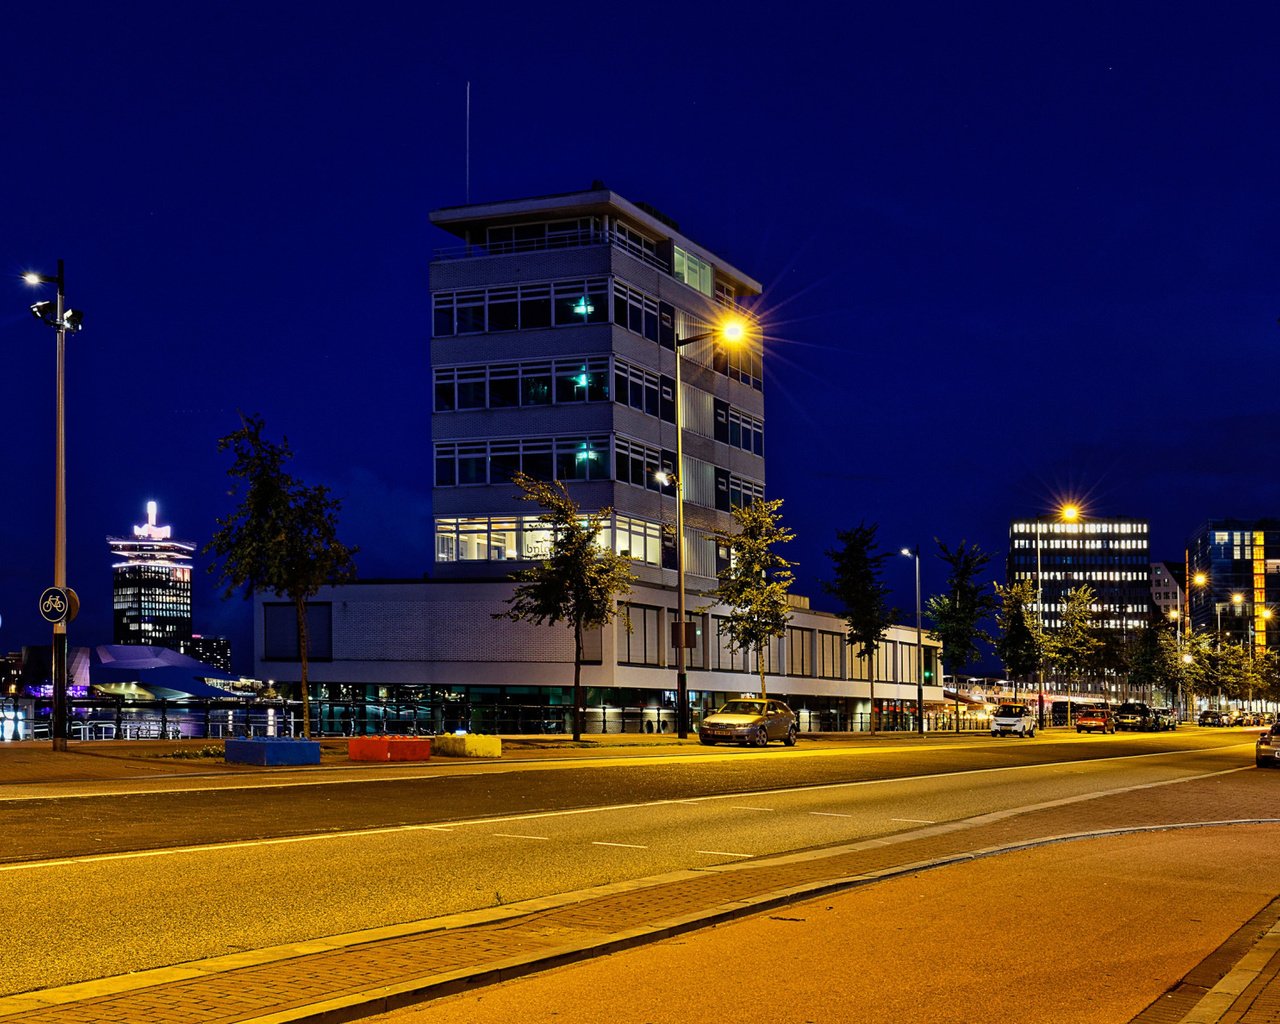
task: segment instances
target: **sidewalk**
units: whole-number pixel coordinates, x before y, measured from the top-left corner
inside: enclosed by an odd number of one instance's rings
[[[1061,802],[1022,814],[998,813],[834,848],[668,875],[514,905],[194,963],[0,999],[0,1024],[93,1024],[106,1020],[164,1024],[351,1020],[412,1002],[467,992],[467,1020],[481,1021],[480,1007],[498,1007],[508,986],[472,990],[517,976],[643,946],[622,956],[667,955],[673,947],[677,965],[664,968],[672,986],[669,1016],[639,1014],[634,978],[662,992],[664,974],[645,966],[638,975],[612,957],[571,969],[606,972],[589,976],[597,998],[523,1001],[524,1011],[492,1019],[535,1021],[531,1007],[544,1007],[561,1024],[600,1019],[623,1021],[753,1020],[704,1001],[722,977],[737,994],[733,956],[762,948],[767,975],[807,945],[833,969],[809,972],[829,982],[843,978],[859,948],[883,943],[907,956],[907,937],[941,929],[924,961],[936,975],[957,966],[953,950],[995,948],[1000,955],[980,965],[960,961],[977,997],[1008,964],[1014,926],[1027,930],[1029,948],[1057,952],[1073,935],[1092,963],[1048,955],[1040,967],[1054,979],[1016,992],[1090,993],[1082,983],[1098,965],[1097,933],[1123,954],[1120,975],[1104,980],[1109,990],[1119,990],[1136,970],[1148,994],[1122,1018],[1094,1017],[1070,1000],[1056,1017],[1037,1004],[986,1017],[991,1001],[937,1008],[903,1017],[869,1017],[867,1002],[830,992],[805,1020],[1013,1020],[1245,1022],[1280,1021],[1280,850],[1274,773],[1248,771],[1232,775],[1231,805],[1223,806],[1220,778],[1160,786],[1103,799]],[[849,913],[850,938],[837,937],[824,907],[854,906],[888,886],[917,887],[894,902],[899,918]],[[1056,857],[1070,869],[1051,872],[1063,887],[1034,901],[998,898],[1007,883],[1023,893],[1029,856]],[[1216,820],[1264,822],[1125,837],[1107,833],[1135,821],[1154,827],[1188,820],[1188,806],[1213,807]],[[9,770],[47,771],[52,762],[79,761],[78,753],[0,750],[0,781]],[[135,752],[83,757],[99,770],[137,773]],[[688,973],[682,959],[712,940],[726,942],[705,972]],[[536,747],[550,757],[578,748],[590,756],[626,756],[625,738],[587,748]],[[634,751],[639,756],[680,752],[679,742],[657,736]],[[986,945],[965,946],[955,930],[972,921],[988,929]],[[1129,907],[1114,899],[1121,884],[1147,893],[1154,882],[1156,895]],[[1179,847],[1197,846],[1206,866],[1200,876],[1188,869],[1189,856],[1167,857]],[[765,946],[732,937],[738,928],[774,929]],[[1119,876],[1115,859],[1081,852],[1128,842]],[[1092,837],[1020,853],[1021,846],[1067,836]],[[560,972],[515,983],[560,987]],[[600,994],[626,991],[625,1007],[601,1005]],[[780,972],[787,986],[799,986],[804,976],[789,966]],[[955,904],[962,889],[973,894],[972,915]],[[1193,928],[1172,911],[1194,906]],[[1111,899],[1087,900],[1081,894],[1109,888]],[[925,997],[917,975],[911,1006]],[[919,886],[939,886],[930,903]],[[946,906],[945,914],[920,913],[931,906]],[[898,1006],[882,992],[876,1005]]]

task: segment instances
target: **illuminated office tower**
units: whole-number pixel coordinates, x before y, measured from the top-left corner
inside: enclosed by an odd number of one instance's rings
[[[171,527],[157,525],[157,503],[147,502],[147,523],[133,527],[132,537],[107,537],[113,561],[113,637],[116,644],[164,646],[175,650],[192,636],[191,562],[196,548],[195,543],[173,539]]]
[[[1280,617],[1275,614],[1280,607],[1280,520],[1211,519],[1202,524],[1187,542],[1187,594],[1191,620],[1196,630],[1218,636],[1225,642],[1252,645],[1260,652],[1276,646],[1272,639],[1280,625]]]

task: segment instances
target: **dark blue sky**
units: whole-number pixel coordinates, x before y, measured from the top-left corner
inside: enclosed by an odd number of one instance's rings
[[[480,200],[576,190],[596,180],[674,216],[686,232],[764,283],[771,324],[766,393],[768,488],[796,530],[801,590],[816,595],[836,528],[877,521],[886,546],[970,539],[995,555],[992,576],[1001,574],[1009,520],[1078,496],[1090,511],[1150,518],[1154,557],[1180,559],[1186,535],[1207,516],[1280,514],[1276,451],[1277,255],[1280,251],[1279,15],[1272,4],[926,5],[701,5],[645,11],[596,4],[526,5],[205,5],[75,3],[7,9],[0,67],[5,105],[0,236],[5,495],[0,505],[0,649],[48,641],[35,598],[52,580],[53,332],[33,321],[21,272],[66,259],[69,303],[87,313],[68,355],[69,580],[84,602],[72,644],[110,640],[109,534],[126,533],[152,498],[179,535],[204,543],[230,504],[216,438],[237,426],[237,409],[262,413],[273,436],[288,434],[302,478],[335,488],[363,576],[421,576],[431,561],[427,265],[433,248],[450,242],[427,223],[428,210],[465,201],[464,88],[472,81],[471,199]],[[221,601],[202,565],[196,581],[196,631],[232,634],[240,668],[250,668],[248,604]],[[902,608],[913,607],[911,565],[905,558],[889,572]],[[941,564],[924,562],[925,594],[943,585]]]

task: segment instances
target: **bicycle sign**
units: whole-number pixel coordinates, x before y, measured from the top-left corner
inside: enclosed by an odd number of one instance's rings
[[[67,591],[57,587],[49,587],[42,593],[39,604],[41,615],[47,621],[55,624],[67,620],[70,609],[70,600]]]

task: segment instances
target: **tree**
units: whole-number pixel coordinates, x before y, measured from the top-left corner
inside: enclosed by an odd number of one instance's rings
[[[521,489],[520,500],[536,502],[543,510],[539,519],[551,529],[553,540],[547,557],[539,563],[511,575],[517,584],[504,612],[495,613],[493,618],[552,625],[567,624],[574,634],[573,740],[580,741],[582,732],[581,671],[586,630],[605,627],[620,614],[618,598],[629,594],[635,578],[628,559],[601,542],[601,534],[613,516],[611,507],[584,514],[563,483],[539,481],[519,471],[511,479]]]
[[[970,545],[964,540],[953,550],[935,538],[939,548],[939,557],[948,567],[947,592],[930,597],[925,611],[934,624],[929,635],[942,643],[942,658],[953,674],[978,659],[978,642],[991,640],[981,624],[995,609],[995,598],[984,590],[984,586],[977,578],[978,574],[991,560],[977,545]]]
[[[222,562],[209,565],[229,597],[240,588],[246,597],[264,591],[294,602],[299,648],[303,737],[310,737],[310,716],[308,670],[309,655],[306,603],[323,585],[343,582],[355,578],[354,556],[359,548],[348,548],[337,539],[337,515],[342,505],[325,485],[307,486],[284,469],[293,454],[286,437],[278,444],[263,437],[264,420],[257,415],[241,416],[241,428],[217,440],[218,451],[233,451],[235,461],[227,473],[233,480],[229,495],[242,494],[240,505],[232,514],[217,521],[218,529],[204,550]]]
[[[834,576],[832,581],[823,583],[824,590],[838,599],[841,606],[840,613],[846,623],[846,643],[851,646],[858,645],[858,656],[866,661],[870,683],[870,732],[875,733],[874,656],[888,628],[899,613],[887,603],[889,589],[882,579],[884,563],[893,555],[887,551],[877,551],[876,540],[877,524],[868,525],[864,522],[854,529],[836,532],[839,547],[825,552],[833,562]]]
[[[1029,579],[1006,586],[994,585],[999,604],[996,612],[997,634],[993,642],[996,652],[1007,670],[1016,680],[1020,677],[1026,678],[1039,669],[1044,653],[1044,636],[1031,611],[1035,598],[1035,588]]]
[[[1097,594],[1086,584],[1081,584],[1067,593],[1062,626],[1048,635],[1046,654],[1049,661],[1066,671],[1068,675],[1067,701],[1068,705],[1068,717],[1067,726],[1071,726],[1070,707],[1071,687],[1083,671],[1091,667],[1102,643],[1097,635],[1096,616],[1093,607]]]
[[[781,499],[757,500],[735,507],[730,511],[738,529],[732,533],[717,530],[714,534],[717,544],[729,548],[730,561],[718,574],[718,583],[713,593],[717,602],[727,607],[730,613],[718,623],[718,633],[727,637],[731,651],[755,651],[762,698],[767,697],[764,651],[770,640],[783,636],[791,614],[786,595],[793,582],[792,563],[774,550],[775,546],[792,541],[796,535],[780,523]]]

